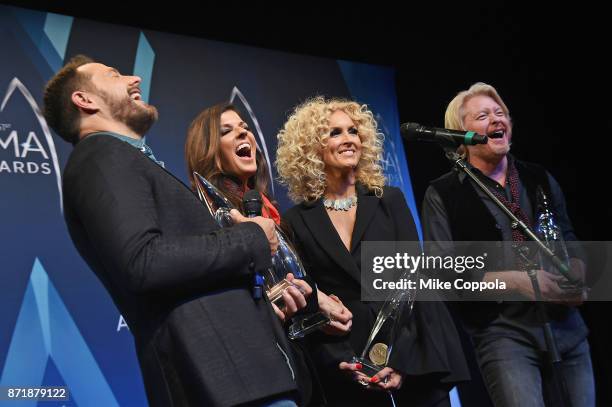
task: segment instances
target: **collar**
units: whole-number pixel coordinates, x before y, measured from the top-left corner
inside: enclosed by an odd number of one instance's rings
[[[468,168],[474,172],[478,177],[487,181],[494,181],[483,173],[481,170],[474,166],[468,161],[466,163]],[[508,161],[507,172],[511,165],[514,165],[515,161],[514,157],[509,153],[506,156]],[[467,176],[463,171],[458,170],[455,168],[456,171],[458,171],[458,177],[460,182],[463,183]]]
[[[92,133],[88,136],[99,134],[109,135],[115,138],[127,143],[136,148],[146,155],[149,158],[159,165],[164,167],[164,163],[156,159],[153,153],[151,148],[146,144],[146,136],[139,139],[135,139],[118,133],[107,131],[99,132]]]

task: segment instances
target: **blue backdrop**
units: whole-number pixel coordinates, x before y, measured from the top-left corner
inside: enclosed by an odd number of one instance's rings
[[[71,400],[60,405],[131,406],[147,405],[130,332],[105,290],[77,253],[67,233],[62,214],[61,173],[72,148],[49,130],[40,112],[44,84],[72,55],[83,53],[118,69],[125,74],[132,73],[142,77],[143,98],[159,108],[160,118],[146,138],[148,143],[170,171],[186,181],[183,146],[188,125],[201,109],[224,100],[232,100],[245,112],[262,151],[273,163],[276,147],[276,135],[293,106],[315,95],[346,97],[368,104],[373,111],[385,136],[385,170],[391,184],[401,187],[418,223],[408,170],[400,137],[393,70],[386,67],[298,55],[100,23],[54,14],[0,6],[0,48],[2,55],[0,66],[0,294],[1,321],[0,326],[0,386],[66,385],[71,391]],[[284,210],[291,204],[284,189],[275,182],[273,193]],[[20,406],[37,404],[21,401]]]

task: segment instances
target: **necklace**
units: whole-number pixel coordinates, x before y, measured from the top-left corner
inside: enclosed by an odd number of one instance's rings
[[[324,198],[323,203],[326,209],[338,211],[338,210],[347,211],[351,208],[357,204],[357,195],[353,195],[353,196],[346,198],[335,199],[335,200]]]

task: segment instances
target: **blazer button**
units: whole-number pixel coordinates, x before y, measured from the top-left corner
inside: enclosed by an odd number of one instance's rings
[[[254,270],[255,268],[255,264],[254,262],[250,262],[248,266],[250,270]]]

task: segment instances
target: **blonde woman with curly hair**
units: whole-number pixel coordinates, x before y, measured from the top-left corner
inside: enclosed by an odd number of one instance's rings
[[[381,164],[383,139],[373,115],[367,106],[346,100],[317,97],[297,107],[278,134],[277,167],[281,182],[287,186],[290,196],[297,204],[284,215],[306,268],[321,290],[337,294],[353,314],[353,330],[344,337],[315,335],[310,338],[309,348],[325,389],[330,406],[390,406],[390,400],[386,392],[392,391],[399,406],[450,406],[448,392],[454,383],[468,377],[460,342],[453,323],[444,305],[440,303],[417,303],[412,317],[406,321],[395,343],[388,366],[371,378],[360,372],[361,365],[348,362],[363,349],[381,303],[361,301],[361,241],[417,241],[418,237],[415,224],[402,193],[398,188],[386,186]]]

